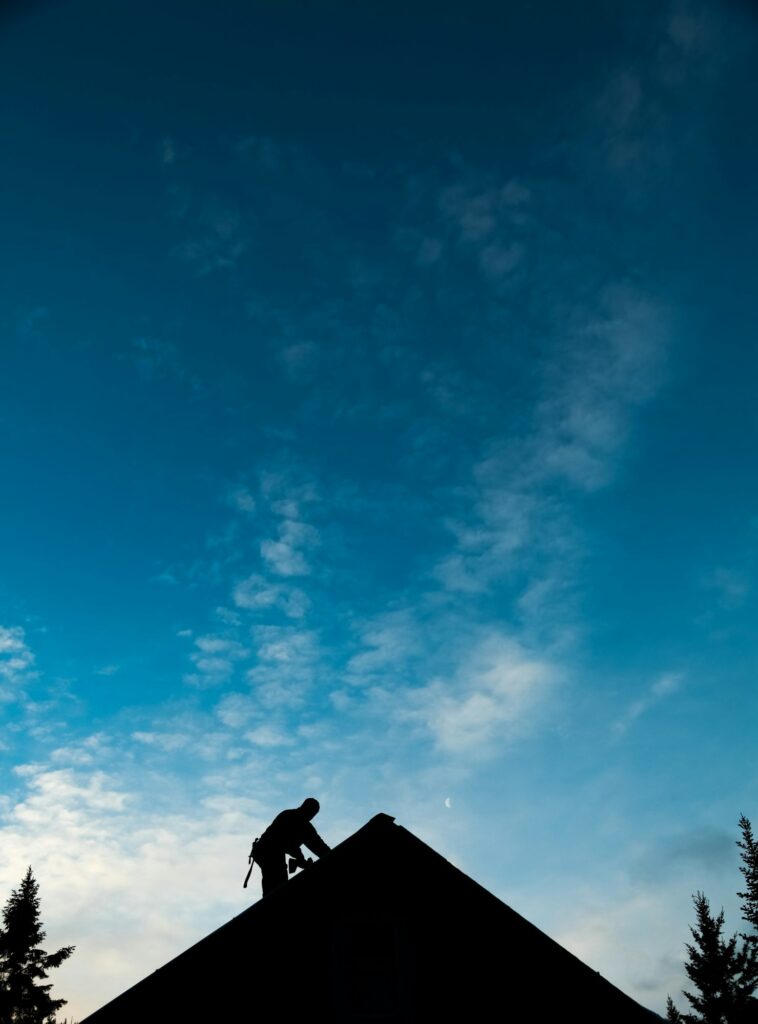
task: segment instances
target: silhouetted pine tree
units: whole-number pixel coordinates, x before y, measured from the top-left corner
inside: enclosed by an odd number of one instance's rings
[[[2,912],[3,926],[0,930],[0,1023],[5,1024],[54,1024],[55,1012],[67,1001],[63,999],[52,999],[49,994],[52,984],[43,984],[49,970],[59,967],[73,952],[74,946],[63,947],[50,955],[38,946],[46,938],[39,917],[39,887],[30,866],[18,889],[13,891]]]
[[[667,996],[666,1018],[669,1024],[681,1024],[683,1018],[673,1002],[670,996]]]
[[[741,908],[743,918],[752,929],[752,934],[744,936],[747,940],[753,943],[758,943],[758,844],[754,838],[751,823],[745,816],[741,815],[739,821],[739,825],[742,835],[742,839],[736,842],[741,851],[742,864],[740,870],[745,879],[746,891],[736,893],[743,901]]]
[[[686,944],[688,955],[685,970],[696,991],[683,991],[694,1013],[680,1013],[669,998],[667,1005],[668,1021],[689,1024],[737,1024],[743,1020],[753,992],[758,984],[758,951],[753,943],[740,942],[738,934],[726,939],[722,935],[724,920],[723,910],[715,917],[711,912],[708,900],[702,892],[698,892],[693,898],[698,923],[690,929],[694,942]]]

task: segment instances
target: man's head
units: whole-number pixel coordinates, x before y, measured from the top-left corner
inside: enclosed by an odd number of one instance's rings
[[[320,808],[320,804],[315,798],[309,797],[304,800],[300,808],[306,818],[310,820],[317,814]]]

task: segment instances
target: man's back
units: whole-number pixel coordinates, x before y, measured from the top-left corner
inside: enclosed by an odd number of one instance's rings
[[[329,848],[320,837],[311,822],[305,817],[300,808],[285,810],[279,813],[260,838],[260,842],[268,849],[284,852],[294,856],[298,855],[300,846],[304,845],[319,857],[328,852]]]

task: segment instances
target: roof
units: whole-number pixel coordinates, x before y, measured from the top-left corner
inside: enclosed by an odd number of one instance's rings
[[[337,1021],[441,1021],[463,1012],[471,1021],[494,1003],[546,1021],[571,1012],[587,1023],[646,1024],[661,1019],[638,1004],[387,815],[378,814],[324,857],[84,1020],[80,1024],[116,1024],[165,1020],[170,1015],[185,1020],[220,1019],[242,1000],[277,1011],[286,1019],[328,1004],[327,1018]]]

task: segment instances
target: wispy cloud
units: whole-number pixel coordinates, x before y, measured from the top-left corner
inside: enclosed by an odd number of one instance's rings
[[[358,626],[361,649],[347,660],[345,676],[348,682],[354,685],[368,685],[389,674],[396,680],[399,672],[406,674],[409,660],[422,656],[425,649],[423,628],[416,615],[406,608],[379,614]]]
[[[569,324],[570,341],[546,375],[545,394],[537,405],[536,430],[529,474],[533,479],[561,477],[584,489],[592,490],[608,482],[614,472],[613,460],[618,457],[629,432],[631,415],[636,408],[653,397],[660,385],[668,343],[668,332],[664,312],[651,300],[628,284],[605,287],[598,297],[595,309],[575,310],[573,324]]]
[[[194,641],[194,650],[190,656],[195,671],[185,677],[185,681],[197,686],[216,686],[228,680],[234,671],[235,664],[249,656],[250,651],[234,638],[217,634],[207,634],[196,637]]]
[[[668,36],[676,48],[687,58],[697,58],[705,55],[718,56],[718,50],[724,41],[725,19],[720,18],[717,9],[701,0],[675,0],[668,8],[665,24]],[[725,55],[721,54],[720,59]]]
[[[556,348],[545,368],[526,430],[494,441],[472,469],[472,479],[459,513],[446,521],[457,543],[438,563],[435,573],[446,588],[463,593],[477,593],[524,567],[526,558],[534,566],[537,554],[541,558],[540,577],[555,576],[550,564],[562,563],[564,576],[577,540],[570,509],[577,496],[609,485],[616,475],[630,434],[634,412],[654,395],[661,384],[668,340],[663,313],[649,300],[627,285],[603,289],[593,310],[576,310],[566,325],[566,341]],[[553,586],[552,593],[559,596],[563,588]]]
[[[35,679],[37,674],[34,668],[34,656],[26,641],[24,628],[18,626],[0,626],[0,700],[7,702],[20,699],[23,695],[25,685]]]
[[[303,618],[311,604],[307,596],[301,589],[280,583],[273,583],[260,574],[254,573],[235,584],[232,596],[236,607],[249,611],[260,611],[270,609],[279,609],[290,618]]]
[[[676,0],[672,3],[661,5],[656,17],[649,22],[649,48],[641,55],[636,55],[623,66],[610,68],[596,95],[587,99],[584,118],[572,139],[573,154],[594,176],[603,171],[607,176],[604,185],[621,185],[635,203],[644,202],[681,154],[682,147],[689,148],[699,136],[703,120],[682,115],[682,103],[692,112],[695,96],[706,97],[702,90],[710,88],[715,74],[742,45],[737,18],[723,17],[717,5],[697,0]]]
[[[506,260],[507,265],[501,273],[508,274],[518,263],[523,253],[518,244],[512,237],[513,227],[523,224],[531,195],[530,189],[516,180],[511,180],[502,185],[489,185],[478,187],[472,183],[451,185],[444,189],[439,198],[439,207],[444,223],[452,232],[459,245],[473,248],[477,255],[481,268],[487,277],[495,276],[488,267],[488,263],[497,263],[497,254],[518,250],[518,255]]]
[[[255,498],[246,487],[238,487],[233,489],[229,495],[229,503],[240,512],[252,514],[256,509],[256,502]]]
[[[614,730],[617,735],[623,735],[641,717],[665,699],[679,691],[684,681],[684,675],[680,672],[666,672],[654,681],[642,695],[630,704],[624,713],[615,723]]]
[[[439,749],[450,754],[479,758],[502,752],[503,747],[525,733],[559,679],[558,669],[545,659],[524,649],[518,641],[505,636],[492,635],[482,640],[466,656],[451,680],[435,679],[426,686],[406,692],[406,705],[400,712],[401,717],[420,723],[430,733]]]
[[[242,486],[234,489],[229,500],[237,511],[247,515],[246,529],[250,528],[250,514],[256,512],[255,528],[259,533],[257,544],[261,563],[258,569],[235,585],[232,596],[236,607],[248,610],[279,608],[291,617],[303,617],[309,605],[306,593],[276,578],[306,576],[312,572],[310,557],[320,543],[318,530],[306,519],[306,508],[319,499],[311,481],[294,479],[288,469],[276,470],[267,469],[259,472],[256,487]]]
[[[194,637],[190,658],[194,670],[184,680],[195,686],[231,685],[238,665],[246,661],[244,680],[250,692],[228,694],[217,707],[218,718],[227,728],[246,729],[247,741],[261,747],[287,745],[287,723],[274,721],[278,709],[302,707],[312,684],[322,655],[317,631],[305,625],[313,605],[305,589],[290,582],[290,577],[308,577],[312,571],[309,557],[321,542],[318,531],[305,518],[305,510],[319,498],[315,486],[301,474],[294,473],[285,460],[276,469],[259,470],[254,483],[238,485],[228,493],[228,503],[237,515],[229,542],[238,555],[227,559],[226,572],[229,589],[229,606],[216,607],[215,616],[222,629]],[[257,569],[236,580],[240,562],[249,561],[255,550],[259,553]]]
[[[259,704],[252,695],[239,693],[228,693],[217,704],[215,712],[222,724],[232,729],[238,730],[247,725],[259,712]]]
[[[257,664],[248,671],[247,678],[253,687],[253,691],[263,707],[299,706],[315,682],[321,658],[317,634],[313,631],[305,630],[289,626],[261,625],[253,628],[253,637],[256,647]]]
[[[292,576],[307,575],[310,571],[310,566],[306,556],[307,551],[313,548],[318,542],[318,533],[311,525],[285,516],[279,524],[277,539],[266,539],[261,542],[260,549],[263,560],[270,570],[280,576]]]
[[[292,736],[285,731],[269,724],[263,724],[245,733],[244,738],[256,746],[267,748],[286,746],[294,744],[295,740]]]
[[[95,674],[100,676],[109,677],[118,673],[120,666],[115,664],[107,664],[96,669]]]
[[[133,739],[139,743],[155,747],[167,753],[185,749],[191,741],[191,737],[184,733],[170,732],[150,732],[138,730],[131,734]]]

